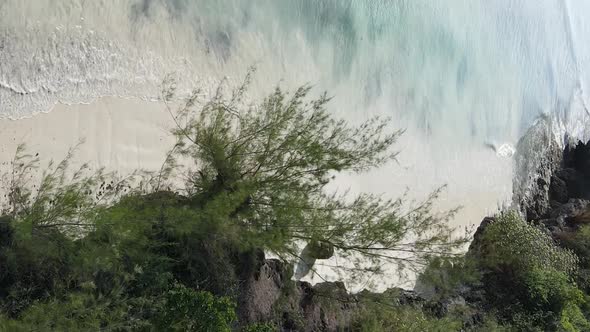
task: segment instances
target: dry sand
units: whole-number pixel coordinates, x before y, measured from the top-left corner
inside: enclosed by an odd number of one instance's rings
[[[52,159],[59,160],[64,157],[70,147],[76,146],[81,139],[86,140],[78,149],[75,160],[80,161],[90,161],[95,166],[101,166],[124,173],[139,169],[154,170],[161,166],[165,153],[173,142],[169,132],[173,122],[163,103],[147,102],[134,99],[108,98],[101,99],[91,104],[73,105],[58,104],[51,112],[37,115],[31,118],[16,120],[0,119],[0,163],[5,164],[11,160],[19,143],[25,143],[31,153],[38,153],[43,162]]]

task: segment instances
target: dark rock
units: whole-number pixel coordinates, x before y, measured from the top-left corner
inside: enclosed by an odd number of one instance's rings
[[[240,273],[239,318],[242,325],[263,321],[279,322],[281,331],[336,331],[348,329],[356,312],[363,308],[363,303],[370,301],[390,306],[414,306],[430,312],[437,317],[459,317],[463,322],[464,328],[476,328],[484,321],[487,305],[503,298],[494,298],[494,290],[507,288],[507,276],[483,272],[481,283],[463,286],[445,298],[432,297],[427,300],[417,292],[394,288],[379,294],[363,291],[357,294],[350,294],[341,282],[328,282],[312,285],[306,282],[295,282],[291,280],[292,267],[277,260],[265,259],[263,252],[258,252],[247,261],[242,259],[249,268]],[[590,223],[590,145],[580,144],[563,152],[554,141],[546,122],[541,121],[528,135],[519,142],[519,155],[515,156],[517,171],[514,196],[516,206],[520,208],[528,221],[540,226],[559,243],[576,232],[580,224]],[[483,219],[475,233],[467,255],[476,258],[486,252],[482,239],[485,229],[496,220],[489,217]],[[324,246],[320,241],[308,244],[315,259],[330,258],[333,254],[333,248]],[[518,290],[514,290],[514,299],[518,297]]]
[[[397,304],[400,305],[415,305],[422,304],[425,300],[416,292],[402,289],[398,289],[399,294],[398,297]]]
[[[590,184],[590,178],[582,172],[573,168],[565,168],[558,170],[555,174],[555,176],[563,181],[567,190],[568,198],[590,198],[590,194],[588,185]]]
[[[327,242],[323,241],[311,241],[308,245],[310,257],[317,259],[327,259],[331,258],[334,254],[334,249],[333,245]]]
[[[326,282],[317,284],[313,286],[306,282],[295,282],[290,279],[292,267],[276,259],[263,259],[262,264],[254,264],[259,268],[249,270],[250,274],[241,276],[242,280],[238,300],[238,316],[241,326],[256,322],[279,322],[283,331],[337,331],[350,325],[354,313],[358,308],[358,301],[355,295],[349,294],[342,282]]]
[[[441,318],[446,316],[450,313],[454,312],[456,309],[465,307],[467,304],[464,298],[460,296],[457,296],[449,298],[434,302],[428,305],[427,306],[430,310],[436,317]]]
[[[343,283],[337,282],[323,282],[312,287],[306,283],[300,283],[300,286],[305,285],[305,295],[302,299],[302,312],[305,322],[305,331],[334,331],[341,330],[351,325],[354,312],[358,307],[358,302],[355,296],[348,293]]]
[[[390,306],[420,306],[426,302],[426,299],[423,297],[416,291],[408,290],[400,288],[391,288],[381,293],[375,293],[365,290],[358,293],[358,298],[362,301],[372,301],[376,302],[383,303]]]
[[[485,230],[491,223],[495,222],[495,218],[491,217],[485,217],[480,224],[473,235],[473,239],[469,246],[468,253],[470,255],[479,255],[482,251],[483,248],[481,248],[482,244],[482,238],[484,234]]]
[[[590,201],[576,198],[568,199],[568,202],[557,207],[553,209],[549,212],[549,217],[556,219],[562,224],[570,219],[570,218],[580,214],[585,211],[590,203]]]
[[[517,152],[514,157],[515,175],[513,182],[513,203],[523,214],[526,220],[530,221],[543,219],[558,218],[561,211],[560,205],[568,203],[572,199],[585,199],[590,200],[590,144],[579,142],[575,145],[568,144],[563,150],[555,140],[551,128],[551,122],[547,119],[540,119],[521,139],[517,145]],[[570,205],[564,209],[571,209]]]
[[[565,167],[570,167],[584,174],[584,176],[589,177],[590,175],[590,142],[588,143],[579,142],[574,146],[568,145],[565,150],[563,159]]]
[[[567,203],[569,196],[567,185],[565,181],[561,178],[555,175],[551,176],[551,181],[549,191],[549,195],[552,208],[555,204],[552,202],[562,203]]]
[[[285,264],[281,261],[273,259],[263,259],[262,264],[254,264],[259,268],[249,270],[249,275],[242,274],[242,278],[238,303],[238,316],[241,327],[256,322],[274,322],[278,324],[280,331],[342,331],[349,330],[355,316],[363,307],[365,303],[379,303],[390,306],[412,306],[438,312],[443,315],[467,304],[462,296],[429,302],[413,291],[396,288],[389,289],[382,293],[375,293],[365,290],[357,294],[352,294],[348,292],[344,284],[340,282],[325,282],[312,285],[307,282],[293,282],[288,271],[292,270],[292,266]],[[466,315],[466,322],[474,320],[470,315]]]

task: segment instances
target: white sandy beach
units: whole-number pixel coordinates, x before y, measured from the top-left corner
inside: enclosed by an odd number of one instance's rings
[[[91,104],[69,105],[59,104],[50,112],[19,120],[0,119],[0,160],[4,165],[11,160],[19,143],[25,143],[31,153],[38,153],[42,161],[58,160],[64,157],[69,148],[76,146],[81,139],[85,141],[78,149],[74,158],[79,162],[91,162],[94,167],[103,167],[125,173],[138,169],[155,170],[161,165],[165,153],[172,143],[172,139],[169,133],[172,123],[170,116],[163,104],[159,103],[141,101],[136,99],[103,98]]]

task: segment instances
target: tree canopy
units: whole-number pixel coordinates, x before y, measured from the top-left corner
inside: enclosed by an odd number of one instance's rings
[[[215,216],[210,221],[227,232],[239,234],[241,239],[290,259],[298,257],[297,240],[324,246],[355,262],[355,271],[378,271],[383,261],[391,261],[403,271],[407,268],[420,269],[432,255],[451,255],[465,243],[465,238],[454,234],[448,223],[457,210],[435,213],[431,207],[443,188],[437,189],[421,203],[410,205],[401,198],[393,200],[369,193],[362,193],[355,196],[344,193],[329,193],[325,188],[339,172],[363,172],[380,167],[395,159],[394,143],[404,131],[390,129],[389,119],[376,117],[354,126],[334,117],[335,110],[328,111],[330,97],[324,93],[315,98],[310,97],[312,87],[306,84],[289,94],[278,87],[259,104],[248,104],[243,101],[254,72],[250,71],[240,86],[226,93],[222,84],[212,96],[204,96],[197,89],[177,111],[167,105],[177,127],[172,131],[177,140],[158,178],[159,186],[164,178],[186,178],[186,191],[196,205]],[[168,82],[164,91],[164,98],[169,102],[174,94],[174,83]],[[178,160],[190,160],[188,167],[182,167]]]

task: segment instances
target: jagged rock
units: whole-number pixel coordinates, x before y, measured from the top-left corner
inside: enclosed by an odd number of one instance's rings
[[[516,148],[517,152],[514,157],[513,203],[524,215],[526,220],[542,219],[550,208],[550,188],[551,178],[555,170],[559,168],[561,164],[563,155],[563,151],[554,136],[552,131],[550,119],[542,118],[532,127],[527,132],[519,141]]]
[[[551,178],[549,193],[551,208],[560,203],[566,203],[568,199],[569,194],[566,182],[561,178],[555,175],[554,174]]]
[[[473,239],[469,246],[468,253],[470,255],[479,255],[482,251],[483,248],[481,248],[482,244],[482,237],[486,229],[491,223],[495,222],[495,218],[491,217],[485,217],[480,224],[473,235]]]
[[[248,322],[252,322],[267,321],[273,319],[273,311],[275,302],[279,299],[285,286],[285,269],[281,261],[274,259],[269,259],[263,261],[258,270],[251,274],[242,283],[238,300],[238,315],[241,321]]]
[[[545,226],[553,237],[558,240],[562,238],[568,234],[576,231],[580,224],[590,221],[590,213],[588,213],[588,208],[590,204],[590,144],[585,144],[581,142],[574,146],[567,145],[563,153],[563,158],[560,168],[556,169],[552,175],[549,193],[551,204],[551,208],[539,222]]]
[[[301,304],[303,316],[305,320],[305,331],[336,331],[350,326],[352,319],[352,315],[358,306],[358,302],[355,296],[348,293],[343,283],[339,282],[323,282],[312,287],[306,283],[299,283],[300,287],[304,285],[306,290],[305,295],[300,302]]]
[[[282,331],[336,331],[343,327],[349,326],[355,311],[358,307],[358,301],[355,295],[348,293],[343,283],[339,282],[326,282],[317,284],[313,286],[306,282],[293,282],[289,273],[293,267],[275,259],[262,259],[261,264],[254,264],[256,268],[250,270],[248,275],[242,275],[238,306],[238,316],[242,325],[257,322],[266,322],[271,321],[280,323]]]
[[[357,294],[350,294],[342,282],[325,282],[312,285],[308,282],[292,281],[289,274],[293,267],[275,259],[265,259],[258,254],[256,259],[259,263],[251,263],[255,268],[249,270],[247,275],[242,275],[238,307],[238,315],[241,327],[256,322],[273,322],[279,325],[279,331],[341,331],[350,329],[351,325],[356,314],[363,308],[363,304],[371,302],[383,303],[390,306],[414,306],[423,307],[428,302],[416,292],[399,288],[389,289],[382,293],[373,293],[365,290]],[[440,308],[440,310],[452,310],[454,306],[462,305],[466,301],[457,298],[451,300],[445,299],[445,303],[430,302],[433,308]]]
[[[325,241],[312,240],[305,246],[300,255],[300,258],[295,267],[294,275],[296,280],[299,280],[306,276],[311,270],[315,263],[317,259],[327,259],[331,258],[334,254],[334,246],[331,244]]]
[[[586,210],[590,201],[582,199],[576,198],[570,198],[567,203],[561,205],[553,209],[549,212],[549,216],[560,221],[565,222],[570,218],[576,216],[580,214]]]
[[[399,289],[390,289],[380,294],[364,291],[357,294],[349,294],[342,283],[328,282],[312,285],[306,282],[293,282],[288,272],[293,268],[278,260],[264,259],[263,253],[258,253],[248,272],[242,275],[238,310],[240,322],[244,325],[252,322],[267,321],[278,322],[281,331],[335,331],[348,329],[356,312],[363,308],[363,302],[376,299],[392,306],[416,306],[429,311],[439,317],[460,313],[464,328],[475,327],[482,323],[485,315],[485,297],[489,295],[481,286],[474,285],[460,289],[452,296],[438,300],[428,300],[416,292]],[[532,129],[528,138],[523,138],[519,144],[519,155],[515,157],[518,169],[529,173],[519,173],[515,182],[515,204],[521,209],[527,220],[543,226],[557,241],[574,233],[581,223],[590,223],[590,145],[582,144],[562,152],[547,129],[547,123],[542,123]],[[467,254],[476,256],[486,251],[481,240],[485,229],[496,219],[488,217],[483,219],[475,233]],[[331,248],[314,244],[310,246],[310,256],[319,259],[331,256]],[[524,154],[529,148],[534,154]]]
[[[515,175],[513,183],[513,203],[524,214],[526,221],[541,221],[549,227],[559,227],[565,216],[571,217],[573,213],[580,210],[575,205],[580,203],[571,202],[571,199],[581,199],[590,200],[590,144],[579,142],[575,145],[568,145],[562,150],[551,132],[551,122],[547,119],[540,119],[521,139],[518,144],[514,162]]]
[[[586,143],[582,142],[578,142],[577,144],[573,145],[569,145],[565,148],[563,159],[565,167],[569,167],[577,170],[581,172],[586,177],[590,177],[590,142]]]
[[[420,306],[424,304],[427,300],[421,294],[416,291],[408,290],[400,288],[390,288],[381,293],[375,293],[365,290],[358,293],[358,298],[362,301],[377,301],[380,303],[384,303],[391,306]]]
[[[589,182],[586,175],[578,170],[571,168],[566,168],[559,170],[555,173],[555,177],[557,181],[561,180],[565,185],[565,189],[567,193],[567,198],[590,198],[590,195],[588,191],[588,186]]]
[[[397,292],[396,304],[401,306],[408,305],[417,305],[421,304],[425,302],[425,299],[418,294],[417,292],[413,291],[411,291],[399,288],[395,288],[397,289],[393,289]],[[386,292],[390,292],[393,290],[389,290]]]

